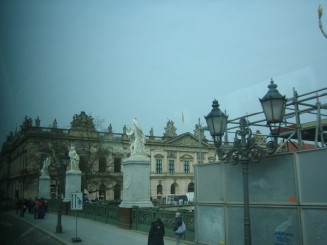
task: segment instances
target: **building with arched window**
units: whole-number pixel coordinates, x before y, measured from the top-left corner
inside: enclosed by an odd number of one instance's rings
[[[185,194],[188,192],[194,192],[194,165],[200,163],[209,163],[215,161],[215,148],[210,144],[205,141],[199,141],[196,136],[190,133],[183,133],[183,134],[168,138],[166,137],[162,140],[148,140],[146,146],[151,162],[150,174],[151,184],[151,191],[150,191],[152,199],[162,199],[169,195],[176,194],[180,195]]]
[[[89,200],[117,201],[121,200],[123,188],[123,161],[130,156],[130,140],[123,126],[123,133],[113,133],[111,124],[106,132],[100,132],[95,129],[92,117],[83,112],[75,114],[71,123],[71,128],[67,129],[57,128],[56,119],[51,127],[41,127],[40,119],[36,119],[34,124],[31,118],[26,117],[19,131],[10,134],[3,145],[0,157],[0,198],[20,199],[25,198],[34,198],[38,197],[40,171],[44,161],[47,157],[51,157],[51,163],[49,169],[51,198],[56,198],[64,192],[65,179],[64,172],[69,160],[67,155],[69,146],[74,145],[80,158],[79,167],[82,173],[81,182],[81,189]],[[187,132],[177,136],[173,121],[168,121],[163,137],[154,136],[152,128],[146,139],[145,148],[151,162],[150,171],[150,195],[153,200],[172,194],[183,194],[194,191],[194,164],[215,162],[215,147],[207,142],[203,134],[197,126],[193,134]]]

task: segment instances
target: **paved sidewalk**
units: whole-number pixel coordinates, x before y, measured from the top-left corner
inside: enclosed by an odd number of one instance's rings
[[[25,214],[23,218],[17,215],[15,211],[9,211],[4,213],[12,216],[36,227],[64,244],[73,244],[108,245],[147,245],[148,234],[143,232],[132,230],[121,229],[116,226],[78,217],[77,220],[77,236],[83,241],[80,243],[73,243],[71,239],[76,237],[76,217],[67,215],[62,215],[62,221],[63,233],[56,233],[57,214],[53,213],[47,213],[45,219],[34,219],[33,215]],[[175,245],[175,240],[170,238],[165,238],[165,245]],[[187,244],[189,245],[192,243],[181,243],[179,244],[183,245]]]

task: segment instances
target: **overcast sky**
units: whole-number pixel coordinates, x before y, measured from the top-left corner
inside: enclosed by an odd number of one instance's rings
[[[105,0],[101,1],[81,0],[54,1],[50,0],[9,1],[1,0],[0,5],[0,98],[1,106],[0,143],[4,141],[7,135],[23,122],[25,115],[34,119],[39,115],[42,126],[49,126],[56,117],[58,127],[69,128],[74,114],[78,114],[83,111],[97,119],[102,119],[105,129],[111,122],[114,132],[121,133],[124,125],[132,125],[132,118],[136,117],[147,135],[153,126],[155,135],[162,136],[168,119],[174,121],[178,134],[188,131],[193,132],[196,123],[211,110],[212,100],[216,98],[219,102],[222,110],[227,110],[231,118],[260,110],[258,99],[266,93],[269,82],[273,78],[281,93],[291,97],[294,86],[300,94],[326,87],[327,75],[327,39],[323,37],[318,27],[317,9],[320,1],[310,0],[283,1],[259,0],[254,1],[232,0],[134,0]],[[327,13],[323,19],[327,30]]]

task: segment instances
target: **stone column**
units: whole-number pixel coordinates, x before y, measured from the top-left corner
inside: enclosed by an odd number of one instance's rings
[[[142,156],[133,156],[123,161],[123,195],[122,202],[119,207],[124,208],[132,208],[133,206],[137,206],[141,208],[144,207],[154,207],[150,199],[150,161],[148,157]]]

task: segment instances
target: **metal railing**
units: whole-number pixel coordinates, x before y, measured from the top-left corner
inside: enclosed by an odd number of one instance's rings
[[[182,238],[183,240],[188,241],[194,241],[195,236],[194,223],[194,213],[182,208],[179,206],[175,206],[176,210],[171,210],[167,210],[163,207],[146,208],[142,208],[134,207],[132,210],[132,220],[131,229],[148,233],[150,229],[151,224],[156,218],[160,217],[165,226],[166,235],[164,236],[174,238],[175,236],[173,230],[174,226],[175,214],[177,211],[181,213],[187,228],[187,231]],[[118,205],[102,204],[94,204],[84,203],[82,211],[77,211],[77,216],[83,218],[89,219],[104,223],[118,226],[118,211],[119,207]],[[57,212],[57,200],[48,200],[48,212]],[[63,214],[70,215],[76,215],[75,212],[70,211],[69,206],[63,205]],[[170,209],[173,207],[169,206]]]

